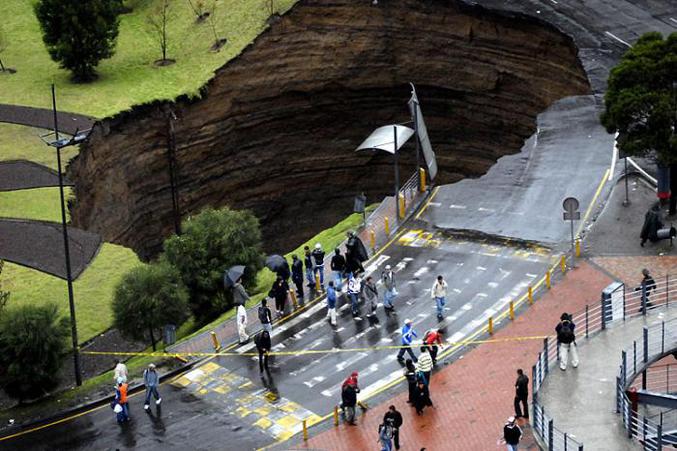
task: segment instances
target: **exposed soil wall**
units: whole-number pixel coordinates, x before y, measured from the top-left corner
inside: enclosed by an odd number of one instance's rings
[[[529,19],[501,15],[448,0],[385,0],[373,7],[368,0],[301,0],[295,8],[274,24],[238,57],[217,72],[200,101],[180,100],[174,104],[179,194],[184,217],[210,204],[252,209],[262,221],[267,247],[272,250],[288,249],[350,212],[353,196],[363,190],[373,202],[392,190],[392,163],[388,157],[354,153],[355,148],[376,126],[409,120],[406,104],[410,94],[408,82],[415,82],[440,168],[438,184],[483,174],[501,155],[517,152],[535,127],[535,116],[560,97],[589,93],[589,86],[571,39],[552,28]],[[152,256],[173,228],[167,152],[167,104],[147,105],[98,124],[70,168],[77,198],[71,214],[75,225],[101,233],[106,240],[131,246],[144,257]],[[411,145],[402,152],[402,175],[412,173],[413,149]]]

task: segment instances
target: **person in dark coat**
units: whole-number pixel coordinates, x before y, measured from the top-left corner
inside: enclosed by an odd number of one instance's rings
[[[528,401],[528,390],[529,378],[524,374],[522,369],[517,369],[517,378],[515,383],[516,393],[514,400],[515,416],[520,417],[529,418]],[[520,407],[520,402],[523,408],[522,410]]]
[[[311,253],[314,264],[314,278],[319,273],[320,284],[320,288],[324,291],[324,261],[325,253],[322,248],[321,243],[317,243],[314,250]]]
[[[268,331],[264,330],[259,333],[255,338],[255,344],[259,354],[259,362],[260,372],[262,373],[265,367],[266,372],[269,372],[268,361],[268,355],[271,349],[271,339]]]
[[[414,405],[416,409],[417,414],[420,415],[424,412],[423,411],[426,406],[434,406],[430,398],[428,386],[420,379],[417,386],[415,396],[415,401]]]
[[[507,451],[518,451],[518,445],[522,435],[522,431],[516,423],[515,421],[515,417],[509,417],[506,424],[504,426],[504,440],[507,446]]]
[[[304,296],[303,283],[303,264],[297,255],[293,255],[293,259],[291,269],[291,278],[296,288],[296,293],[299,300],[303,300]]]
[[[390,405],[388,411],[384,414],[383,424],[388,424],[389,422],[393,429],[393,438],[395,449],[398,450],[400,449],[399,436],[399,429],[403,423],[403,419],[401,413],[396,409],[394,405]]]
[[[289,288],[288,284],[281,278],[283,277],[278,276],[271,289],[269,293],[269,296],[275,299],[276,311],[278,316],[283,316],[287,297],[288,296]]]
[[[407,402],[413,405],[415,401],[416,395],[417,380],[416,369],[412,359],[407,359],[405,363],[404,374],[408,384],[408,400]]]
[[[344,384],[342,387],[342,407],[344,411],[344,415],[346,423],[351,425],[355,425],[355,407],[357,403],[357,395],[358,389],[354,385],[350,384]]]
[[[642,298],[641,299],[641,306],[639,312],[642,313],[644,312],[644,308],[646,305],[647,309],[652,306],[650,299],[651,291],[655,290],[657,286],[655,281],[650,274],[649,270],[645,267],[642,272],[643,277],[639,287],[634,290],[641,291]]]
[[[312,255],[309,246],[305,245],[304,248],[304,259],[305,273],[307,282],[307,286],[312,289],[315,285],[314,276],[314,263]]]
[[[645,215],[644,223],[640,234],[641,240],[640,245],[643,247],[646,241],[657,242],[659,239],[657,233],[663,226],[660,217],[660,206],[656,203]]]
[[[346,268],[346,262],[344,256],[341,255],[339,248],[335,248],[335,253],[332,257],[330,264],[331,269],[334,275],[334,279],[335,287],[338,291],[342,291],[342,280],[345,274]]]
[[[368,254],[366,249],[361,240],[354,232],[351,231],[347,233],[348,237],[346,244],[346,251],[347,271],[354,273],[360,273],[365,271],[362,263],[368,259]]]

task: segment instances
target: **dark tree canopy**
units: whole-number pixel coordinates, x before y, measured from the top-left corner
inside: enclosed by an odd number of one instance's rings
[[[0,385],[9,396],[22,400],[39,397],[58,385],[58,374],[63,362],[62,358],[67,349],[66,341],[69,336],[69,328],[67,319],[59,315],[55,304],[45,305],[23,305],[19,307],[5,308],[0,316]]]
[[[264,256],[261,249],[261,235],[258,219],[249,211],[237,211],[224,208],[219,210],[207,209],[196,216],[184,222],[182,226],[183,233],[179,236],[173,236],[165,241],[165,255],[168,261],[180,271],[184,282],[190,291],[190,307],[198,322],[208,321],[232,306],[232,297],[223,289],[223,274],[230,267],[236,265],[245,265],[244,286],[251,287],[255,282],[257,273],[263,266]]]
[[[116,287],[113,304],[114,322],[115,327],[124,335],[137,340],[149,340],[155,350],[161,327],[167,324],[179,325],[187,319],[188,313],[188,293],[177,270],[164,261],[152,264],[138,267],[128,272],[121,280]]]
[[[606,110],[601,117],[602,123],[610,133],[619,132],[618,145],[621,151],[629,155],[643,155],[654,152],[659,161],[665,165],[677,163],[677,144],[675,134],[677,115],[677,33],[673,33],[665,39],[660,33],[652,32],[644,35],[624,54],[619,63],[611,72],[605,97]]]
[[[81,82],[92,81],[96,76],[95,69],[100,60],[111,57],[114,52],[115,41],[118,34],[119,21],[118,17],[122,9],[122,0],[40,0],[35,6],[35,12],[41,27],[43,35],[43,40],[52,59],[60,63],[60,67],[70,70],[73,74],[74,79]]]

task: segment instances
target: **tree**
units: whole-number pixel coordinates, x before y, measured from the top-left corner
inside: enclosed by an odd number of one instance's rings
[[[58,374],[63,362],[62,356],[67,350],[66,341],[69,336],[69,324],[67,319],[59,315],[55,304],[37,305],[27,305],[4,309],[0,322],[0,384],[8,395],[21,401],[43,395],[58,385]]]
[[[52,59],[60,64],[60,67],[70,70],[73,74],[74,81],[87,82],[96,78],[95,69],[101,59],[110,58],[113,54],[119,26],[119,15],[122,10],[121,0],[39,0],[34,9],[43,33],[43,40]]]
[[[2,61],[1,54],[5,51],[8,46],[8,40],[6,35],[3,29],[2,30],[2,26],[0,23],[0,72],[1,72],[5,73],[6,69]]]
[[[212,0],[207,11],[207,16],[210,27],[214,38],[214,42],[210,49],[213,51],[218,52],[223,46],[227,42],[227,38],[219,38],[217,31],[217,19],[216,10],[217,6],[216,1]]]
[[[167,58],[168,40],[169,37],[167,27],[173,20],[175,16],[172,5],[169,0],[160,0],[160,2],[152,9],[147,17],[147,22],[156,41],[161,50],[162,58],[156,61],[156,64],[162,66],[171,64],[175,62],[175,60]]]
[[[216,210],[208,208],[196,216],[184,222],[182,227],[183,233],[179,236],[173,236],[167,239],[164,244],[166,259],[180,271],[183,280],[190,292],[190,307],[197,321],[201,323],[208,321],[232,306],[232,296],[223,289],[223,273],[233,265],[245,265],[246,269],[243,280],[245,287],[251,287],[255,282],[257,273],[263,266],[264,255],[261,250],[261,234],[257,218],[249,210],[238,211],[227,208]]]
[[[668,165],[677,163],[677,139],[675,132],[677,121],[677,33],[672,33],[665,40],[659,32],[651,32],[644,35],[623,55],[618,65],[611,70],[605,97],[606,110],[601,116],[601,121],[609,133],[618,132],[618,148],[627,155],[645,155],[652,152],[661,164]]]
[[[114,325],[123,335],[138,340],[149,339],[155,352],[157,337],[161,336],[159,330],[166,324],[180,325],[188,318],[188,293],[177,270],[167,263],[161,261],[149,265],[137,267],[126,273],[116,287],[113,302]]]
[[[191,0],[187,0],[189,4],[191,9],[196,17],[196,22],[199,23],[203,22],[212,12],[205,10],[205,6],[203,0],[197,0],[194,2]]]

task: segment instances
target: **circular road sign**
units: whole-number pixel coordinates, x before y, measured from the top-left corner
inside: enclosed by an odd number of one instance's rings
[[[579,207],[579,202],[576,198],[572,197],[567,197],[563,202],[563,206],[564,210],[570,213],[573,213],[577,211]]]

